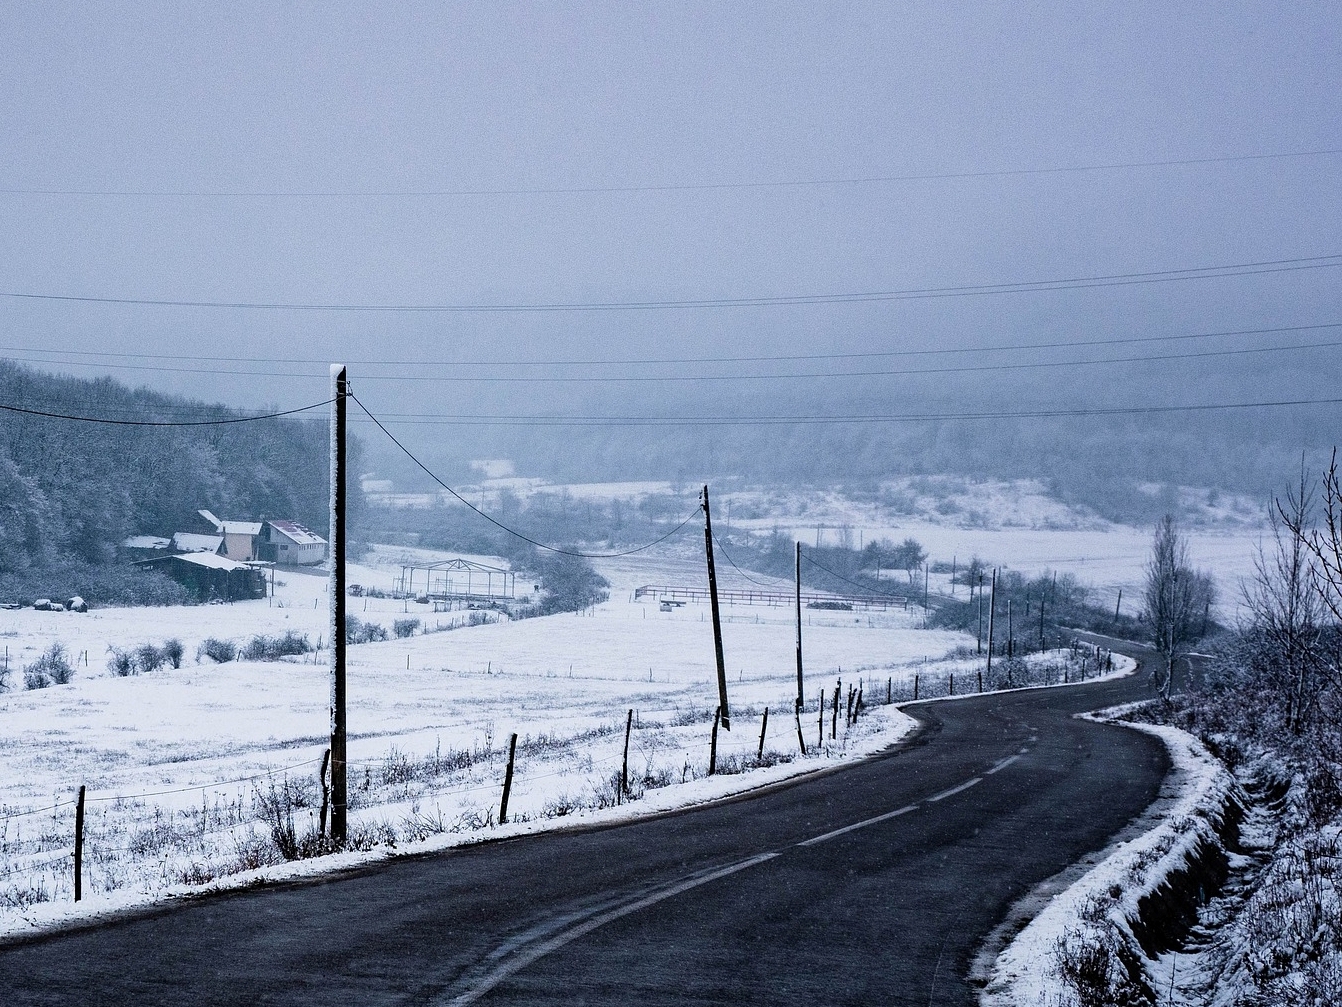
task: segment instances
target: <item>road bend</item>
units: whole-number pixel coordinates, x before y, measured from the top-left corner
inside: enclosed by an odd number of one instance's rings
[[[974,953],[1019,896],[1106,843],[1155,799],[1169,765],[1161,742],[1145,734],[1074,718],[1080,712],[1152,695],[1144,668],[1128,679],[927,703],[911,708],[922,729],[888,753],[726,801],[641,821],[484,843],[305,881],[195,899],[88,928],[0,944],[0,1000],[8,1005],[289,1004],[365,1007],[369,1005],[858,1004],[971,1005],[978,991],[966,978]]]

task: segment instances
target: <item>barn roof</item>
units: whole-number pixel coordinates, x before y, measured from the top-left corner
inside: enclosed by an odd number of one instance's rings
[[[285,520],[270,520],[266,523],[296,544],[301,545],[326,545],[325,540],[297,522]]]
[[[146,566],[174,562],[183,562],[207,568],[228,571],[240,570],[249,568],[247,564],[235,561],[216,554],[205,552],[192,552],[162,557],[158,557],[139,561],[134,565]]]
[[[191,553],[203,552],[210,553],[218,552],[224,542],[221,535],[207,535],[179,531],[173,535],[172,546],[182,552]]]
[[[123,548],[132,549],[166,549],[170,547],[171,539],[149,535],[138,535],[129,537],[122,542]]]
[[[261,534],[262,522],[253,522],[226,520],[221,522],[221,531],[225,534],[230,534],[254,536]]]

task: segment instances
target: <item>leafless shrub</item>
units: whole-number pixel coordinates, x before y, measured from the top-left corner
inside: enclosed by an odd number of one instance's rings
[[[53,644],[34,662],[26,666],[24,670],[25,687],[30,690],[44,688],[50,685],[60,685],[67,684],[72,680],[74,673],[63,644],[58,642]]]
[[[232,661],[237,658],[238,650],[237,645],[232,641],[210,637],[204,640],[198,648],[196,656],[198,663],[202,657],[207,657],[218,664]]]

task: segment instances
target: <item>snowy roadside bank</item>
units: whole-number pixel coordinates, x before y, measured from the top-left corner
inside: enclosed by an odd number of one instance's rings
[[[1055,894],[993,960],[980,1003],[988,1007],[1079,1007],[1093,993],[1144,1003],[1151,996],[1154,963],[1180,935],[1174,931],[1193,921],[1203,893],[1218,884],[1225,870],[1224,838],[1235,828],[1244,807],[1232,774],[1194,737],[1173,727],[1127,722],[1122,725],[1161,738],[1173,765],[1156,803],[1110,847],[1096,856],[1097,863],[1074,881],[1075,867],[1059,876],[1071,882]],[[1025,914],[1060,883],[1052,878],[1020,903]],[[1088,719],[1113,723],[1126,707],[1087,715]]]

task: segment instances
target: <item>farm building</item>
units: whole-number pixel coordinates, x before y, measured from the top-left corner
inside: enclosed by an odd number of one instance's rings
[[[258,546],[262,533],[262,522],[241,521],[220,519],[207,509],[202,509],[197,512],[204,524],[211,529],[212,534],[222,537],[223,547],[220,554],[241,563],[258,559]]]
[[[291,566],[320,564],[326,557],[327,541],[297,522],[285,520],[268,520],[263,522],[257,546],[257,559],[278,564]]]
[[[220,600],[233,601],[266,597],[266,580],[263,570],[208,552],[192,552],[138,561],[133,565],[163,573],[187,587],[202,601]]]

